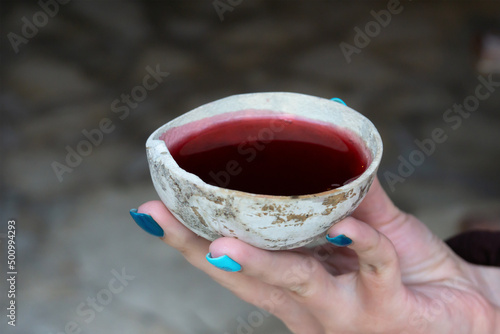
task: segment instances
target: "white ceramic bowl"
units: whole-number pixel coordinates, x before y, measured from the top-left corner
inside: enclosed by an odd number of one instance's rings
[[[195,233],[209,240],[224,236],[238,238],[249,244],[265,249],[278,250],[300,247],[325,235],[329,227],[352,213],[364,197],[373,181],[382,156],[382,141],[374,125],[365,117],[343,104],[326,99],[301,94],[276,92],[277,93],[257,93],[232,96],[206,104],[186,113],[162,126],[152,133],[146,144],[149,165],[154,186],[163,202],[176,218]],[[222,188],[205,183],[199,177],[180,168],[170,153],[164,140],[159,137],[168,131],[206,118],[223,119],[227,113],[231,115],[248,110],[265,110],[270,113],[291,114],[315,121],[330,123],[348,129],[362,139],[368,156],[369,165],[363,174],[353,181],[336,189],[319,193],[296,196],[276,196],[255,194]]]

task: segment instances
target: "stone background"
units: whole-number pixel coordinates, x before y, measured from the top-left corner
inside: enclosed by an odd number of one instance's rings
[[[479,74],[487,78],[495,69],[486,62],[482,41],[485,34],[498,32],[500,25],[500,4],[494,1],[402,1],[403,11],[391,17],[391,22],[348,62],[339,48],[340,42],[354,44],[355,27],[363,28],[374,19],[369,11],[387,9],[387,1],[263,1],[243,0],[220,18],[211,1],[73,1],[58,5],[57,12],[44,23],[41,5],[35,1],[1,1],[1,105],[2,171],[1,233],[5,233],[7,219],[17,219],[18,279],[17,283],[18,327],[7,327],[4,314],[0,321],[1,333],[70,333],[74,321],[79,326],[74,333],[244,333],[242,322],[253,324],[248,333],[289,333],[277,319],[262,316],[255,307],[242,302],[185,262],[176,252],[140,230],[129,217],[128,210],[148,200],[157,198],[149,177],[144,145],[149,134],[170,119],[206,102],[239,93],[266,91],[292,91],[329,98],[337,96],[372,120],[382,135],[385,151],[379,174],[395,203],[421,218],[442,238],[455,234],[464,215],[498,209],[500,202],[500,112],[500,92],[495,91],[454,131],[443,119],[444,111],[474,94]],[[397,173],[400,156],[406,158],[417,148],[413,141],[427,139],[435,128],[442,128],[449,138],[392,192],[383,176],[386,171]],[[52,167],[53,161],[64,163],[68,146],[74,149],[84,138],[82,131],[96,129],[103,118],[110,119],[114,127],[70,173],[64,173],[60,183]],[[112,102],[142,83],[147,67],[159,67],[170,75],[126,114],[113,112]],[[115,294],[92,316],[77,311],[88,298],[103,297],[116,269],[134,277],[121,292]],[[23,20],[38,19],[39,29],[15,49],[9,39],[9,32],[22,36]],[[2,270],[5,274],[5,234],[0,235]],[[6,305],[5,275],[0,281],[2,311]]]

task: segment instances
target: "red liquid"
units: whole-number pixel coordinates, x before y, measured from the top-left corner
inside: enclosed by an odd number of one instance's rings
[[[365,171],[370,159],[368,151],[360,143],[360,139],[346,130],[324,123],[318,123],[287,115],[285,119],[278,116],[238,119],[234,119],[211,125],[204,125],[202,130],[191,131],[187,130],[179,131],[182,135],[173,135],[175,140],[169,138],[170,132],[162,136],[175,160],[181,168],[200,177],[204,182],[225,188],[258,194],[275,195],[301,195],[317,193],[337,188],[356,178]]]

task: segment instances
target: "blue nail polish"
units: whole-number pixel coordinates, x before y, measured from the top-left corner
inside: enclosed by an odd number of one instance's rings
[[[229,272],[237,272],[242,270],[241,265],[226,255],[221,256],[217,258],[212,258],[211,253],[209,253],[205,256],[209,263],[222,270]]]
[[[331,101],[333,101],[343,104],[347,106],[345,102],[341,99],[336,97],[332,98],[331,97]]]
[[[350,246],[348,245],[352,244],[352,240],[344,235],[345,234],[342,234],[332,238],[328,235],[326,237],[327,241],[337,246],[341,247]]]
[[[150,215],[142,213],[137,213],[137,209],[131,209],[130,214],[136,223],[145,231],[153,235],[158,237],[162,237],[164,236],[164,232],[163,230],[158,224]]]

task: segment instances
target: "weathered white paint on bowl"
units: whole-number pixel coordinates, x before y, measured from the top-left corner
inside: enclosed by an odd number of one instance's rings
[[[221,236],[235,237],[257,247],[275,250],[289,249],[299,247],[325,235],[328,228],[353,212],[366,194],[375,176],[382,154],[382,141],[374,125],[366,118],[352,109],[340,103],[325,99],[301,94],[276,92],[278,93],[257,93],[232,96],[206,104],[178,117],[156,130],[148,139],[146,145],[149,164],[153,183],[161,199],[176,218],[195,233],[209,240],[213,240]],[[362,139],[370,157],[371,162],[365,172],[355,180],[337,189],[315,194],[296,196],[274,196],[253,194],[217,187],[206,183],[197,176],[180,168],[170,154],[165,143],[160,136],[171,129],[209,117],[223,118],[225,114],[249,109],[274,111],[278,113],[298,115],[309,119],[331,123],[350,130]]]

